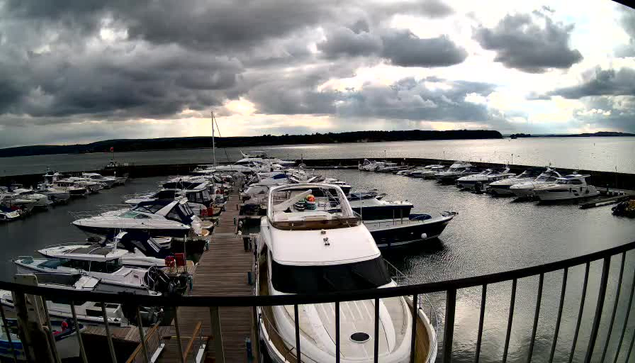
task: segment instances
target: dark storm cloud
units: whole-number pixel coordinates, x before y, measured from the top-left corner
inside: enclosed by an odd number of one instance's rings
[[[350,28],[340,27],[326,33],[327,40],[318,44],[318,49],[328,58],[335,58],[343,56],[352,56],[350,57],[378,55],[382,49],[382,42],[381,38],[372,34],[367,31],[360,31],[356,32]]]
[[[490,114],[485,106],[465,101],[466,95],[474,93],[486,96],[495,89],[494,85],[483,83],[444,80],[433,77],[417,81],[412,78],[406,78],[390,86],[373,86],[365,87],[360,90],[347,93],[342,103],[338,105],[338,115],[344,117],[377,117],[391,119],[402,119],[428,121],[490,121]],[[444,87],[436,87],[425,83],[442,83]]]
[[[591,96],[584,99],[585,109],[578,112],[575,117],[576,121],[581,124],[589,124],[598,129],[615,130],[635,133],[635,96]]]
[[[497,26],[491,29],[481,27],[475,30],[475,38],[484,49],[495,51],[497,55],[495,61],[503,63],[506,67],[518,69],[525,72],[534,73],[542,73],[551,68],[566,69],[581,61],[583,57],[579,51],[569,47],[569,39],[573,26],[554,22],[549,16],[536,12],[532,14],[508,15],[499,22]],[[544,22],[544,27],[538,24]]]
[[[605,70],[596,70],[594,74],[589,79],[577,86],[563,88],[557,89],[549,93],[549,95],[556,95],[572,99],[577,99],[589,96],[606,96],[610,95],[615,96],[621,95],[626,96],[635,96],[635,70],[630,68],[622,68],[617,71],[613,69]]]
[[[449,66],[461,63],[466,59],[467,53],[464,49],[459,47],[445,36],[427,39],[421,39],[408,31],[388,29],[379,30],[380,35],[364,31],[356,32],[348,28],[340,27],[326,33],[327,40],[318,44],[318,48],[326,58],[332,59],[342,57],[376,57],[384,59],[396,66],[411,67],[436,67]]]
[[[616,50],[616,55],[620,57],[635,57],[635,10],[630,8],[624,8],[621,15],[620,20],[622,26],[625,32],[630,36],[630,40],[628,45],[623,46]]]
[[[464,61],[467,56],[467,52],[463,49],[454,44],[451,40],[444,36],[428,39],[420,39],[413,34],[407,31],[392,31],[382,37],[384,47],[381,55],[395,65],[410,67],[431,67],[448,66],[458,64]]]

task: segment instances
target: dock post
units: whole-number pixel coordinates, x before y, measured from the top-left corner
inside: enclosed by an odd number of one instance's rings
[[[210,309],[210,316],[211,322],[212,332],[214,343],[214,349],[216,362],[221,363],[225,363],[225,359],[223,346],[221,325],[219,312],[219,308],[216,306],[211,306]]]

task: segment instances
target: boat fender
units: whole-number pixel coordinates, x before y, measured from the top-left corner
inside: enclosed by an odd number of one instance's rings
[[[422,239],[427,239],[427,237],[428,237],[426,233],[422,233],[421,236]]]

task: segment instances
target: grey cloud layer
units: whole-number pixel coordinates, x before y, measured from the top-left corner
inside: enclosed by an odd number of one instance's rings
[[[628,68],[622,68],[617,71],[613,69],[605,70],[596,70],[594,74],[586,81],[576,86],[557,89],[549,93],[549,95],[557,95],[572,99],[578,99],[589,96],[635,96],[635,70]]]
[[[565,69],[582,60],[582,55],[578,50],[569,48],[569,39],[573,26],[556,23],[544,14],[536,12],[532,14],[508,15],[499,22],[497,26],[492,29],[480,27],[475,31],[475,38],[485,49],[495,51],[496,55],[495,61],[500,62],[509,67],[532,73],[541,73],[553,68]],[[538,24],[544,22],[544,27]]]

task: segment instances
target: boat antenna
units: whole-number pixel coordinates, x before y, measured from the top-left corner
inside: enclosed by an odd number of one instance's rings
[[[212,131],[212,147],[213,159],[213,163],[214,167],[216,166],[217,162],[216,162],[215,143],[215,122],[214,113],[215,112],[211,111],[211,115]]]

